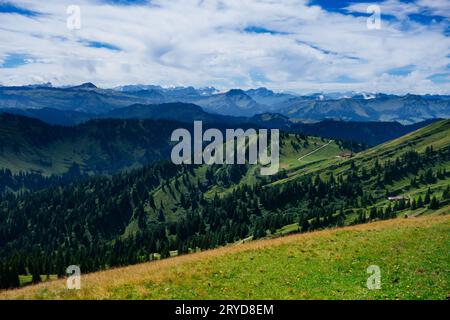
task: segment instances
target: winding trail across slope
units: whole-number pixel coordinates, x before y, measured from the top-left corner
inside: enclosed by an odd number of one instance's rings
[[[301,161],[304,158],[309,156],[324,148],[333,142],[335,140],[330,140],[329,142],[322,146],[301,157],[297,159],[299,160],[297,161]]]

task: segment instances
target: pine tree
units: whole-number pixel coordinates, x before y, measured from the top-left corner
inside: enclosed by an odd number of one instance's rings
[[[447,185],[447,187],[444,191],[442,197],[443,200],[447,200],[450,199],[450,185]]]
[[[32,283],[35,284],[40,283],[42,281],[39,272],[35,271],[32,274]]]
[[[162,209],[160,209],[158,215],[158,221],[160,222],[164,222],[166,220],[165,217],[164,213]]]
[[[154,200],[154,199],[153,195],[150,195],[149,198],[149,204],[152,209],[155,209],[156,207]]]
[[[435,196],[433,196],[430,202],[429,209],[434,210],[438,209],[439,207],[439,202]]]
[[[411,180],[410,185],[411,188],[416,188],[418,185],[417,181],[415,177],[414,176]]]
[[[4,265],[0,261],[0,289],[5,289],[7,288],[6,273]]]
[[[375,220],[378,216],[377,212],[377,208],[376,207],[372,207],[370,211],[369,218],[371,220]]]
[[[20,286],[20,282],[19,275],[17,270],[13,269],[12,271],[11,269],[11,288],[18,288]]]
[[[417,201],[417,208],[419,208],[423,207],[424,203],[423,202],[422,196],[419,196],[418,200]]]
[[[428,189],[424,199],[424,204],[426,205],[430,203],[431,199],[431,191],[429,187]]]
[[[366,221],[366,217],[365,212],[361,209],[359,209],[357,213],[358,213],[358,217],[357,222],[360,223],[365,223]]]
[[[262,238],[266,236],[266,230],[263,224],[264,223],[262,223],[258,221],[255,226],[255,230],[253,235],[255,239],[257,239]]]
[[[306,232],[309,231],[310,227],[310,224],[307,218],[304,218],[301,226],[301,230],[302,232]]]
[[[411,209],[412,211],[416,210],[417,206],[416,200],[414,199],[412,199],[411,205]]]
[[[395,208],[392,208],[391,204],[390,202],[386,208],[385,208],[384,212],[383,219],[389,219],[392,215]]]

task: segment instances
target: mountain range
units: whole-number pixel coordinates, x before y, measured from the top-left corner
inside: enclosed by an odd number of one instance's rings
[[[375,122],[326,120],[304,123],[277,113],[263,113],[248,117],[237,117],[217,114],[206,112],[198,105],[187,103],[164,103],[151,105],[137,104],[112,110],[103,114],[96,114],[77,111],[67,111],[50,108],[36,109],[24,109],[10,108],[0,109],[0,113],[38,119],[50,125],[66,126],[78,126],[91,120],[99,120],[116,119],[165,120],[178,122],[180,126],[190,126],[195,121],[202,121],[207,125],[217,127],[227,126],[231,128],[238,127],[252,127],[274,129],[279,129],[286,132],[299,133],[324,137],[334,139],[341,139],[371,145],[376,145],[398,137],[427,125],[438,119],[431,119],[408,125],[404,125],[397,122]],[[0,117],[0,125],[9,125],[2,122]],[[10,118],[3,116],[3,121]]]
[[[442,95],[417,95],[409,94],[402,96],[386,94],[351,93],[319,93],[302,96],[290,93],[278,93],[266,88],[251,89],[247,90],[233,89],[226,92],[221,92],[211,87],[204,88],[182,87],[164,88],[160,86],[146,85],[130,85],[109,89],[98,88],[93,83],[85,83],[81,85],[68,87],[53,87],[48,84],[40,86],[0,87],[0,109],[39,109],[50,108],[67,111],[104,115],[114,110],[138,104],[158,104],[179,102],[193,104],[200,106],[207,112],[222,115],[242,117],[249,117],[263,113],[278,113],[295,120],[305,122],[329,119],[351,121],[397,121],[404,124],[410,124],[430,119],[450,117],[450,96]],[[81,121],[77,117],[83,118],[83,114],[73,114],[77,121]]]

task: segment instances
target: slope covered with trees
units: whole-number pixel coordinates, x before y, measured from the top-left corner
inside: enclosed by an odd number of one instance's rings
[[[322,156],[314,155],[299,162],[298,157],[329,143],[324,139],[283,134],[281,140],[281,163],[283,170],[271,177],[258,176],[256,167],[247,165],[179,166],[164,163],[116,175],[111,178],[92,178],[63,187],[56,187],[25,195],[4,194],[0,201],[0,251],[3,287],[16,286],[18,274],[32,274],[35,282],[39,281],[40,275],[51,274],[63,275],[66,266],[73,264],[80,265],[83,273],[186,253],[217,247],[251,237],[254,239],[279,235],[288,227],[289,232],[302,232],[392,218],[399,216],[448,211],[450,174],[450,120],[439,122],[389,143],[361,152],[350,158],[339,156],[345,150],[345,144],[334,142],[322,150]]]
[[[171,148],[170,135],[175,129],[181,126],[179,122],[144,120],[93,120],[75,127],[52,126],[37,120],[16,115],[0,114],[0,167],[10,169],[13,173],[26,172],[33,172],[46,175],[67,173],[74,165],[78,166],[81,172],[91,174],[110,174],[127,169],[136,168],[169,157]]]

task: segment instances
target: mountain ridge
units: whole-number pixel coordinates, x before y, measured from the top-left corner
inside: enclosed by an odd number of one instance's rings
[[[197,119],[209,124],[236,126],[240,124],[272,129],[278,129],[288,132],[294,132],[353,141],[371,145],[375,145],[389,140],[426,125],[439,119],[428,120],[409,125],[403,125],[397,122],[372,122],[340,121],[327,119],[315,122],[304,123],[295,119],[291,119],[281,114],[271,113],[258,114],[251,117],[236,117],[210,113],[203,110],[200,106],[188,103],[166,103],[162,104],[148,105],[138,104],[116,109],[101,115],[75,111],[67,111],[48,108],[38,109],[0,109],[0,113],[9,113],[38,119],[52,125],[75,126],[93,119],[138,119],[171,120],[191,124]]]
[[[197,89],[193,87],[179,87],[167,88],[151,85],[145,86],[133,85],[112,89],[102,89],[91,83],[85,83],[78,86],[64,87],[53,87],[48,85],[15,87],[0,87],[0,108],[39,109],[51,107],[56,109],[99,114],[104,114],[112,110],[136,104],[189,103],[200,105],[206,111],[223,115],[240,116],[250,117],[257,114],[269,112],[280,113],[291,118],[298,118],[306,120],[320,120],[331,118],[338,120],[369,121],[398,121],[405,124],[410,124],[433,118],[450,118],[450,95],[423,95],[408,94],[401,96],[380,93],[374,94],[358,93],[330,94],[320,93],[302,96],[289,93],[275,92],[266,88],[249,89],[247,90],[237,89],[221,92],[211,87]]]

